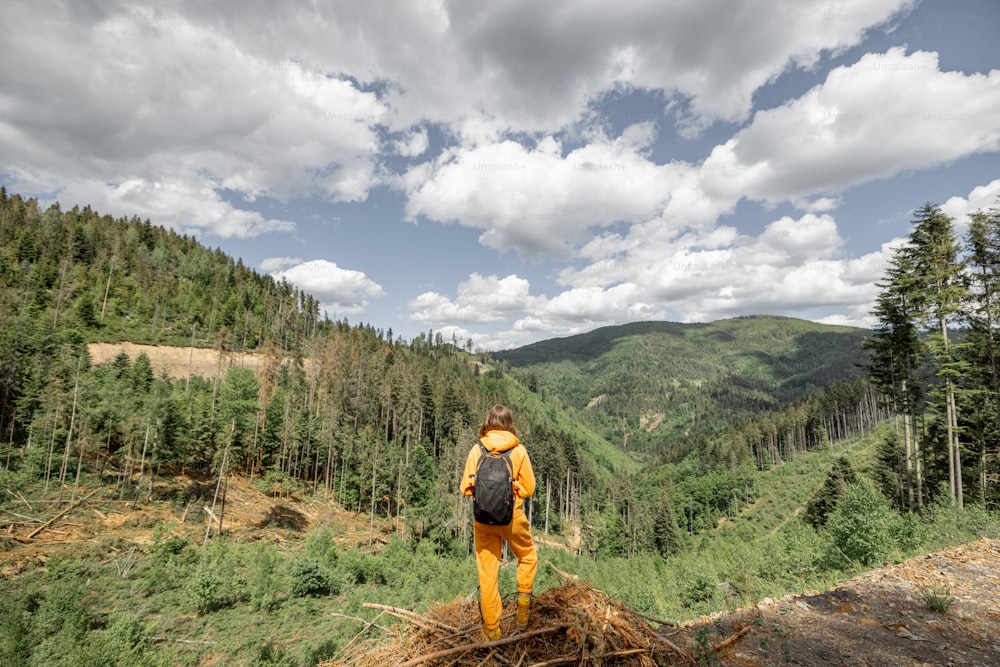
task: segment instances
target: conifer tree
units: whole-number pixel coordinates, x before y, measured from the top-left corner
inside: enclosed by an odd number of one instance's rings
[[[989,486],[1000,477],[997,463],[1000,457],[997,444],[1000,439],[1000,356],[998,334],[1000,323],[1000,209],[994,208],[987,213],[980,211],[972,214],[967,240],[967,269],[965,276],[967,289],[963,311],[967,331],[961,356],[967,363],[967,370],[962,379],[967,400],[963,404],[963,418],[969,443],[974,446],[978,454],[978,471],[979,501],[985,505],[994,499],[995,489]]]
[[[922,346],[916,322],[916,301],[912,294],[912,265],[909,257],[898,249],[892,259],[884,281],[878,285],[883,289],[877,299],[873,315],[878,319],[872,336],[864,345],[872,354],[868,371],[873,383],[889,400],[892,411],[896,416],[897,434],[903,440],[904,451],[907,505],[910,512],[923,506],[923,480],[918,433],[916,426],[917,415],[924,405],[919,372]]]
[[[937,207],[927,202],[915,214],[909,244],[902,249],[912,262],[913,294],[928,334],[928,346],[935,362],[934,374],[936,381],[934,396],[938,411],[943,413],[948,465],[949,488],[952,499],[961,507],[963,503],[962,469],[956,397],[956,382],[964,370],[964,364],[956,355],[949,337],[949,326],[963,302],[965,290],[961,280],[962,264],[958,259],[958,245],[953,232],[952,220]]]

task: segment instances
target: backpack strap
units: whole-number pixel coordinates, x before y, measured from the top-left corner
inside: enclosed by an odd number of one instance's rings
[[[505,460],[511,482],[514,482],[513,473],[514,475],[513,464],[511,458],[511,448],[497,453]],[[487,450],[481,441],[478,443],[481,454],[479,461],[477,461],[477,470],[482,461],[483,457],[488,456],[491,454],[490,450]]]

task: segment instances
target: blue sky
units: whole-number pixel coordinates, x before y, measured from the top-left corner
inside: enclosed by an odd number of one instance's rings
[[[469,3],[460,1],[87,3],[18,0],[5,6],[0,38],[0,181],[10,191],[119,216],[138,216],[192,235],[262,271],[286,278],[319,298],[331,318],[368,323],[408,339],[430,330],[493,351],[635,320],[707,321],[747,314],[777,314],[868,327],[871,307],[890,252],[905,238],[913,210],[929,200],[942,206],[963,233],[969,212],[996,206],[1000,195],[1000,5],[990,0],[638,0]]]

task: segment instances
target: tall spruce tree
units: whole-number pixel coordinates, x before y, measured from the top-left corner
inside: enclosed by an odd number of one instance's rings
[[[873,383],[887,398],[896,417],[897,434],[903,442],[907,507],[911,511],[923,507],[923,479],[917,423],[918,416],[923,407],[922,383],[919,375],[921,363],[922,345],[917,325],[917,301],[913,294],[914,284],[911,258],[901,249],[897,249],[891,261],[884,281],[878,285],[882,290],[877,299],[873,315],[878,319],[872,336],[864,345],[872,354],[868,370]]]
[[[967,253],[967,269],[965,275],[967,289],[963,311],[967,332],[961,355],[969,367],[963,378],[967,399],[963,405],[963,415],[968,441],[978,452],[978,471],[979,500],[984,506],[996,501],[996,482],[1000,476],[1000,386],[1000,356],[998,334],[1000,323],[1000,208],[993,208],[987,213],[979,211],[971,215],[966,247]]]
[[[912,262],[914,295],[924,327],[928,333],[928,347],[935,363],[933,375],[936,381],[932,393],[936,410],[943,416],[948,466],[949,491],[953,500],[961,507],[963,503],[963,485],[956,396],[956,382],[962,374],[964,363],[957,356],[949,337],[949,326],[955,318],[964,298],[965,290],[961,279],[962,263],[958,258],[958,245],[953,230],[952,219],[931,203],[927,203],[915,212],[909,243],[903,250]]]

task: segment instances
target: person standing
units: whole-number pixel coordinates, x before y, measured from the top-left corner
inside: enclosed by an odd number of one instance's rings
[[[480,459],[488,453],[497,453],[509,458],[514,500],[513,514],[510,523],[505,525],[491,525],[474,520],[474,535],[484,639],[495,640],[502,638],[500,623],[502,604],[498,583],[502,542],[506,541],[518,560],[516,575],[518,591],[516,630],[521,632],[527,627],[530,611],[530,603],[538,562],[528,520],[523,508],[523,500],[533,495],[537,484],[527,450],[520,442],[510,409],[503,405],[495,405],[487,414],[479,431],[479,442],[469,450],[460,491],[467,496],[473,496]]]

